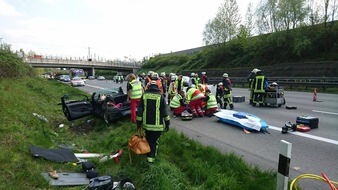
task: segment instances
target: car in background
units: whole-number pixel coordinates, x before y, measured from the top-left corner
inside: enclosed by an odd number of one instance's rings
[[[96,78],[93,76],[88,76],[89,81],[90,80],[94,80]]]
[[[104,76],[98,76],[97,80],[106,80]]]
[[[94,115],[103,118],[107,124],[113,121],[123,117],[131,114],[130,106],[130,102],[126,100],[128,95],[124,93],[121,87],[118,88],[108,89],[97,91],[93,93],[90,100],[87,95],[81,94],[74,94],[64,95],[61,99],[61,103],[63,112],[66,118],[70,121],[82,118],[87,116]]]
[[[59,75],[58,78],[59,81],[63,81],[66,75]]]
[[[70,82],[70,80],[71,80],[69,75],[65,75],[63,79],[64,82]]]
[[[70,85],[74,87],[77,86],[85,86],[85,81],[79,77],[74,77],[74,78],[70,80]]]
[[[182,78],[183,82],[183,86],[186,87],[190,86],[189,85],[190,77],[188,76],[183,76]]]

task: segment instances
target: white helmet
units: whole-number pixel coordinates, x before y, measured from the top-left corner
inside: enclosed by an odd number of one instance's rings
[[[149,71],[148,74],[148,76],[151,76],[154,72],[153,71]]]
[[[257,68],[256,68],[252,70],[252,73],[256,74],[258,70]]]
[[[229,74],[225,73],[224,72],[223,77],[228,77],[228,75]]]
[[[222,86],[224,84],[221,82],[217,84],[219,85],[217,86]]]
[[[196,85],[192,84],[191,85],[190,87],[192,88],[196,88]]]
[[[203,75],[204,75],[207,73],[205,72],[200,73]]]
[[[162,76],[162,77],[166,75],[165,72],[161,72],[160,76]]]
[[[273,86],[277,86],[279,85],[275,82],[272,82],[271,85]]]
[[[143,76],[145,76],[145,73],[140,74]]]
[[[152,72],[151,78],[154,79],[158,79],[159,77],[158,73],[154,72],[153,74]]]
[[[194,77],[195,75],[195,73],[191,73],[191,76]]]
[[[171,81],[175,81],[176,80],[176,76],[174,75],[172,76],[171,77]]]

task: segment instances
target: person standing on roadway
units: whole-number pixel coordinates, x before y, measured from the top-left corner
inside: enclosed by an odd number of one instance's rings
[[[140,99],[143,93],[142,83],[138,80],[136,80],[136,76],[133,74],[129,74],[127,78],[128,81],[127,86],[128,101],[130,101],[131,113],[131,122],[136,123],[136,109],[140,102]]]
[[[164,96],[160,92],[158,87],[155,81],[152,81],[145,92],[142,96],[140,102],[137,114],[137,127],[138,131],[141,127],[145,130],[145,136],[150,146],[151,151],[147,155],[147,160],[149,163],[153,163],[157,154],[158,141],[163,131],[168,131],[170,123],[170,117],[168,113],[167,105]]]
[[[159,80],[160,78],[163,94],[165,96],[166,96],[167,88],[168,84],[167,86],[167,80],[165,72],[162,72],[160,75]]]
[[[219,109],[222,109],[224,106],[224,94],[223,83],[221,82],[217,84],[216,92],[216,96],[217,104],[221,105],[219,107]]]
[[[183,76],[181,75],[179,75],[175,82],[175,84],[177,92],[178,93],[183,90],[184,84],[183,80]]]
[[[195,78],[195,85],[197,88],[198,84],[202,83],[201,82],[201,79],[199,78],[198,73],[195,73],[194,80]]]
[[[252,105],[255,106],[257,103],[261,106],[265,105],[264,104],[265,90],[268,86],[268,83],[267,78],[266,78],[261,70],[258,70],[256,73],[255,80],[254,78],[253,84],[254,90],[253,101]]]
[[[206,74],[206,72],[202,72],[202,76],[201,80],[203,81],[201,81],[203,85],[208,85],[208,78]]]
[[[196,73],[191,73],[191,76],[189,80],[189,87],[191,87],[191,85],[195,85],[196,87],[195,74]]]
[[[177,76],[173,75],[171,77],[171,82],[168,86],[168,105],[170,105],[170,103],[173,98],[177,93],[176,85],[175,84],[176,77]]]
[[[254,87],[253,84],[256,74],[258,70],[259,69],[254,68],[256,69],[253,69],[249,75],[248,74],[247,80],[249,84],[250,97],[249,98],[249,104],[252,104],[253,102]]]
[[[155,73],[153,71],[149,71],[147,75],[147,77],[145,77],[143,87],[145,91],[149,82],[150,83],[152,80],[151,78],[153,73]]]
[[[229,103],[230,109],[231,111],[232,109],[233,111],[234,107],[232,100],[232,84],[230,79],[229,78],[227,73],[224,73],[223,75],[223,79],[222,84],[223,82],[224,96],[224,105],[223,109],[227,109],[226,108]]]
[[[151,82],[152,82],[154,81],[157,85],[161,94],[164,95],[165,95],[166,91],[166,90],[167,89],[163,88],[161,79],[159,77],[158,73],[154,72],[153,74],[152,72],[151,78]],[[148,88],[148,86],[152,83],[148,83],[146,87],[147,90]]]

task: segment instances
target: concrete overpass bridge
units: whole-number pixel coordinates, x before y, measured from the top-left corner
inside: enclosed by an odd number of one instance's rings
[[[24,58],[24,60],[23,61],[29,64],[33,67],[40,68],[78,68],[83,69],[87,72],[89,76],[95,76],[95,69],[112,70],[113,70],[126,74],[131,73],[135,73],[141,67],[141,63],[139,62],[125,62],[118,60],[111,61],[83,60],[61,59],[39,58]]]

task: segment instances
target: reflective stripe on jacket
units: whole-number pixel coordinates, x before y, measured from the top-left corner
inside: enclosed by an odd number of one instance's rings
[[[194,88],[192,88],[188,90],[187,95],[187,103],[189,103],[191,101],[203,98],[205,97],[203,93],[199,90]]]
[[[169,95],[174,96],[175,95],[177,90],[176,86],[174,82],[172,82],[171,84],[170,82],[169,91],[168,89],[168,94],[171,94]]]
[[[254,92],[257,93],[264,93],[265,91],[264,86],[265,76],[259,75],[261,76],[257,76],[255,77],[255,81]]]
[[[132,87],[132,92],[130,98],[131,99],[137,99],[141,98],[142,94],[142,85],[140,81],[133,79],[135,80],[133,80],[129,83]]]
[[[183,90],[183,86],[184,88],[183,83],[184,83],[183,78],[180,83],[181,88],[179,89]],[[177,90],[178,88],[178,81],[180,80],[176,80],[175,82],[175,86]]]
[[[209,96],[209,100],[207,102],[207,109],[218,107],[217,104],[216,97],[212,94],[211,93],[207,96]]]
[[[183,97],[179,94],[176,94],[173,98],[171,102],[170,103],[170,107],[172,108],[176,108],[180,107],[180,101],[182,98]]]
[[[164,129],[164,121],[162,120],[169,121],[170,121],[170,118],[167,112],[167,107],[163,96],[159,93],[149,93],[145,92],[141,98],[140,107],[140,112],[138,112],[136,120],[138,121],[142,121],[142,126],[145,130],[154,131],[163,131]]]

